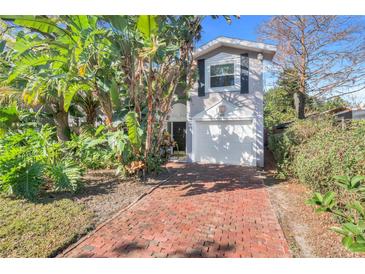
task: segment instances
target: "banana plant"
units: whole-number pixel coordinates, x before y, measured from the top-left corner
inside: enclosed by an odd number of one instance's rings
[[[16,41],[13,47],[15,53],[13,68],[7,79],[7,84],[21,80],[26,81],[26,86],[24,90],[26,94],[26,102],[37,105],[47,106],[46,101],[37,99],[53,98],[59,104],[50,112],[54,114],[56,124],[60,128],[60,132],[59,139],[69,140],[68,111],[75,97],[80,92],[90,92],[98,98],[102,110],[107,118],[107,123],[112,123],[113,105],[117,110],[121,109],[118,103],[119,88],[115,81],[109,81],[115,77],[112,65],[113,60],[111,39],[107,28],[99,27],[98,22],[99,18],[95,16],[66,16],[56,17],[34,16],[10,16],[1,18],[27,30],[15,33]]]
[[[154,57],[157,52],[159,48],[159,41],[157,35],[158,29],[158,25],[156,21],[156,16],[148,15],[143,15],[138,17],[137,28],[143,38],[144,44],[141,54],[147,66],[146,72],[147,92],[147,119],[146,138],[144,152],[144,158],[147,160],[152,149],[153,133],[153,127],[155,120],[154,113],[154,109],[153,84],[153,80],[155,77],[155,72],[153,68]]]
[[[131,111],[130,110],[125,117],[125,121],[127,126],[128,132],[128,137],[133,149],[133,152],[138,156],[140,156],[142,149],[142,145],[143,131],[138,121],[136,112]]]
[[[70,130],[68,120],[67,97],[69,91],[73,92],[78,82],[72,80],[72,63],[69,57],[71,41],[74,42],[72,35],[69,31],[62,26],[58,18],[54,18],[31,16],[10,16],[1,18],[16,25],[22,31],[17,31],[9,33],[15,37],[15,41],[11,49],[14,53],[12,60],[12,68],[6,80],[7,85],[17,86],[19,82],[23,82],[22,91],[20,95],[27,104],[37,108],[41,106],[43,108],[52,115],[57,128],[57,136],[61,141],[69,140],[70,136]]]

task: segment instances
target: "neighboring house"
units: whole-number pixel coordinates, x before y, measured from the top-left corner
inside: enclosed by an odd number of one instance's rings
[[[357,108],[352,108],[344,106],[340,106],[332,109],[321,112],[311,113],[313,114],[306,115],[306,119],[321,119],[324,117],[332,116],[338,122],[344,122],[350,120],[365,120],[365,107],[361,106]],[[276,134],[281,133],[289,127],[295,121],[288,121],[274,126],[270,129],[273,131],[271,132]],[[268,143],[267,136],[267,131],[265,134],[265,145],[269,144]]]
[[[263,60],[272,60],[276,50],[274,46],[261,43],[223,37],[219,37],[197,49],[194,54],[198,64],[199,80],[189,94],[189,99],[185,102],[178,102],[173,105],[168,121],[168,129],[174,139],[178,144],[179,149],[186,152],[188,161],[203,163],[214,163],[253,166],[263,166],[264,162],[263,125]]]
[[[365,119],[365,109],[364,107],[361,107],[357,108],[351,108],[344,110],[340,112],[337,112],[334,116],[339,119],[352,120],[360,120]]]

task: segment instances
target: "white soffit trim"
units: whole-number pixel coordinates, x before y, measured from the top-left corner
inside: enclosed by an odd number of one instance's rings
[[[218,48],[223,46],[227,47],[234,48],[251,51],[265,54],[270,61],[273,58],[277,50],[276,46],[263,43],[244,40],[233,38],[223,37],[219,37],[205,44],[199,48],[194,52],[194,58],[199,58],[199,57],[208,53]]]

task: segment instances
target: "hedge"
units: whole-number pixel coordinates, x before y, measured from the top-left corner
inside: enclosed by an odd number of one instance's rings
[[[269,138],[269,147],[273,153],[278,165],[280,176],[291,176],[298,179],[301,182],[309,185],[313,190],[323,192],[330,190],[339,191],[333,181],[334,175],[347,175],[351,176],[360,175],[365,175],[365,121],[351,121],[344,130],[339,124],[328,118],[319,120],[310,120],[298,121],[292,124],[284,133],[278,134],[272,134]]]

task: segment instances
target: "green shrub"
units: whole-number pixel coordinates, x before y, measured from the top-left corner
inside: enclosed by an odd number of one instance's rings
[[[291,124],[289,128],[282,133],[270,134],[268,140],[268,144],[269,148],[273,153],[275,160],[276,160],[280,175],[285,177],[290,175],[291,171],[292,163],[296,154],[297,147],[309,140],[309,139],[320,131],[327,129],[332,127],[332,121],[326,117],[325,119],[316,121],[310,120],[299,120]]]
[[[269,136],[268,143],[269,148],[272,152],[276,161],[279,173],[279,177],[286,177],[288,174],[289,165],[291,156],[290,151],[294,144],[293,142],[286,133],[278,133],[276,134],[272,134]]]
[[[66,160],[55,164],[55,165],[50,166],[47,173],[54,185],[54,191],[69,191],[76,192],[79,188],[81,184],[82,170],[77,163],[75,163],[70,160]]]
[[[41,187],[45,182],[50,180],[54,189],[58,191],[63,190],[72,191],[76,191],[81,182],[82,170],[71,157],[67,152],[62,149],[62,145],[57,142],[53,128],[49,126],[44,126],[39,132],[34,129],[28,129],[24,131],[8,132],[0,141],[0,191],[7,194],[33,199],[39,194]]]
[[[44,167],[42,163],[34,159],[35,158],[27,154],[25,148],[19,148],[15,147],[5,151],[5,152],[0,155],[0,189],[1,191],[11,195],[22,196],[27,198],[32,199],[38,194],[40,186],[42,182],[42,172]]]
[[[284,88],[278,87],[280,88],[274,88],[267,91],[264,95],[264,124],[266,128],[270,128],[278,124],[295,120],[295,112],[293,99],[293,95]]]
[[[65,144],[66,148],[65,149],[68,155],[72,155],[73,159],[85,168],[91,169],[106,168],[112,167],[114,162],[114,155],[108,144],[106,135],[103,132],[103,127],[99,127],[97,130],[93,129],[83,130],[79,135],[73,134],[71,140]]]
[[[18,112],[15,106],[9,106],[7,107],[0,107],[0,136],[4,136],[7,131],[14,123],[19,122]]]
[[[332,190],[323,195],[318,192],[314,193],[313,197],[306,202],[309,204],[315,206],[317,212],[327,212],[335,216],[340,224],[340,227],[332,227],[331,229],[342,236],[342,244],[349,250],[353,252],[365,252],[365,206],[364,201],[365,185],[364,187],[365,176],[356,176],[352,177],[348,176],[335,176],[333,179],[335,180],[332,185],[337,184],[350,198],[346,203],[339,202],[336,198],[336,195]]]
[[[365,174],[365,123],[361,122],[353,122],[344,130],[330,119],[312,120],[299,121],[294,123],[283,134],[275,134],[269,137],[269,148],[271,149],[278,164],[280,174],[293,176],[301,182],[309,185],[316,191],[331,191],[342,192],[339,188],[333,185],[332,178],[337,175],[355,176],[357,174]]]
[[[292,167],[291,167],[293,175],[300,181],[309,185],[316,191],[334,191],[342,192],[337,187],[333,185],[333,177],[339,175],[354,176],[358,174],[365,174],[365,141],[364,137],[365,129],[365,124],[353,124],[349,129],[343,130],[338,126],[332,126],[329,128],[322,128],[312,137],[297,147],[295,157],[293,157]]]
[[[29,199],[33,199],[38,194],[42,181],[42,174],[44,167],[43,159],[44,159],[37,149],[33,145],[37,137],[37,133],[33,130],[27,130],[26,132],[6,135],[0,142],[0,190],[8,194],[26,197]]]

